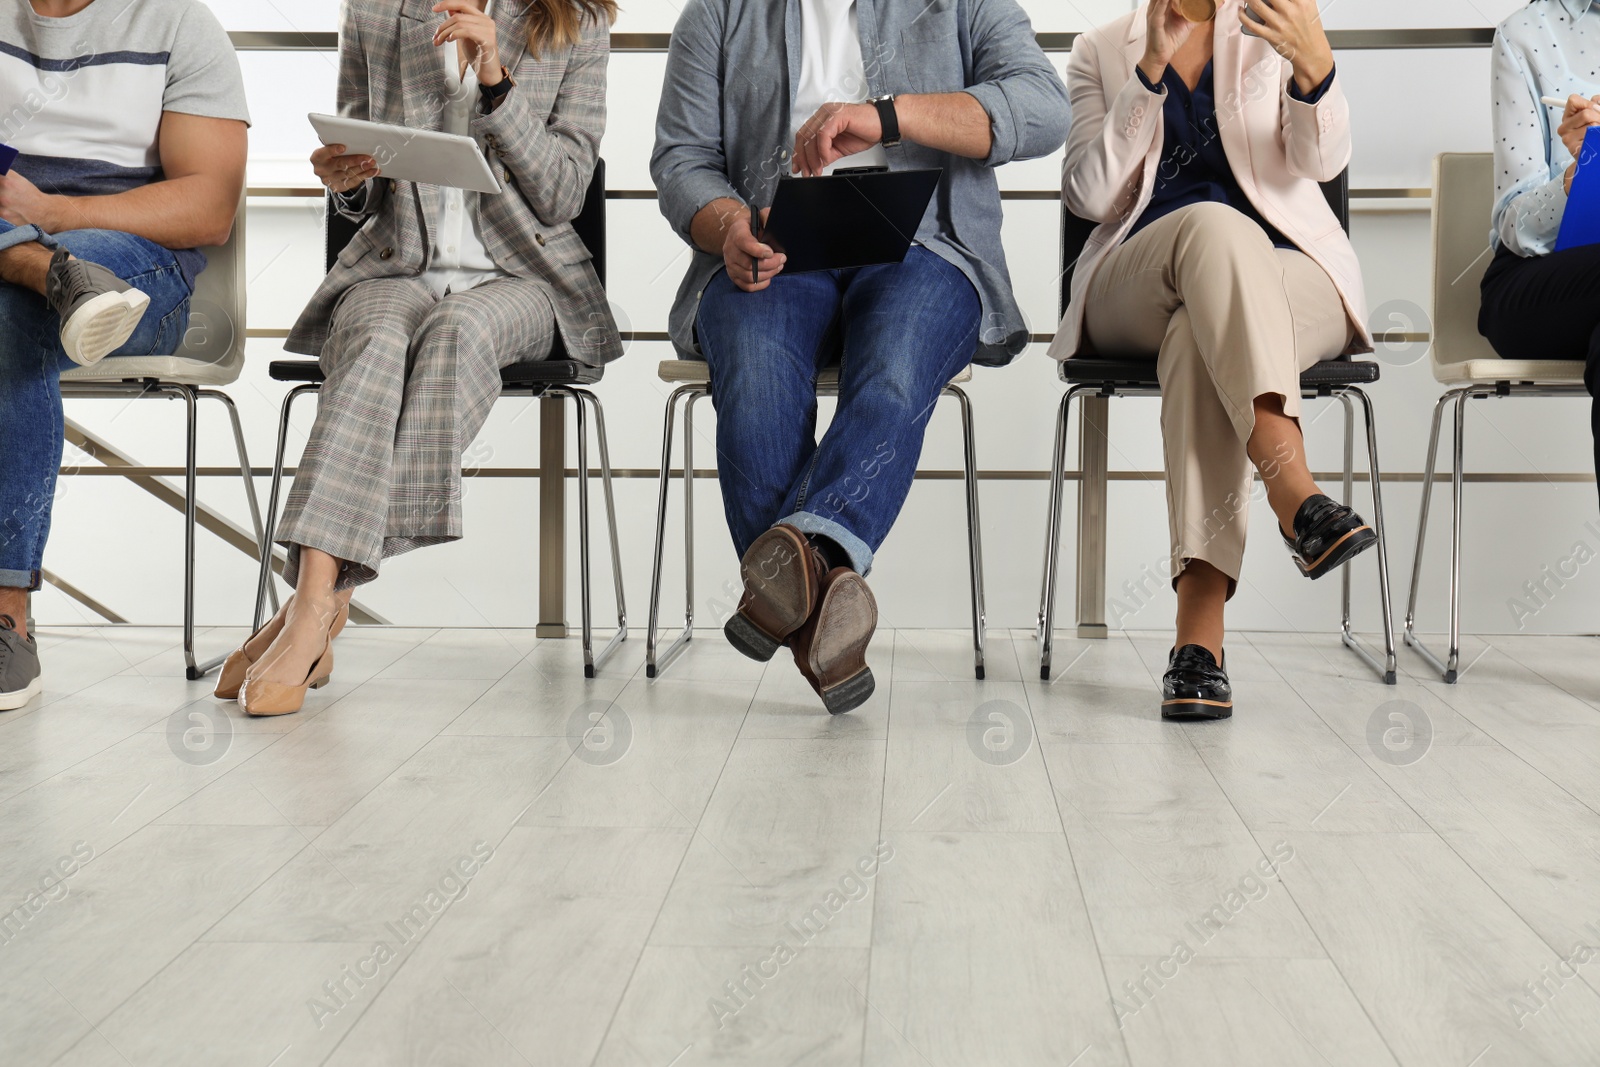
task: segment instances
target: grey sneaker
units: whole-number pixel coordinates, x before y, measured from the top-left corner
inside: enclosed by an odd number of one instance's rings
[[[106,268],[94,263],[71,258],[66,249],[60,248],[53,255],[46,282],[46,299],[61,319],[60,338],[68,357],[74,362],[84,366],[93,365],[126,343],[141,321],[150,301],[148,295],[131,287]]]
[[[16,633],[14,618],[0,614],[0,712],[22,708],[42,691],[41,669],[37,645],[31,633],[27,639]]]

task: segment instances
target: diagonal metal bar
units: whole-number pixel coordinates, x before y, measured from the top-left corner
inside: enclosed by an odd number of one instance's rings
[[[48,569],[43,569],[40,574],[44,581],[106,620],[114,624],[125,624],[129,621],[76,586],[64,580],[58,575]]]
[[[122,473],[129,482],[180,513],[185,510],[186,504],[183,492],[158,478],[135,472],[146,469],[114,446],[72,420],[68,418],[65,422],[65,437],[68,442],[107,467]],[[195,513],[198,525],[255,561],[260,561],[259,548],[253,536],[246,530],[203,506],[198,506]],[[351,620],[359,624],[387,625],[387,619],[353,601],[350,608]],[[283,559],[274,551],[273,568],[281,574]],[[102,615],[107,613],[81,597],[73,596]],[[114,617],[112,621],[125,621]]]
[[[65,436],[67,441],[108,468],[136,468],[140,466],[129,456],[71,419],[65,421]],[[259,561],[258,546],[249,532],[202,506],[197,513],[198,524],[253,560]],[[181,490],[157,478],[128,471],[127,480],[175,510],[182,512],[185,506],[184,494]]]

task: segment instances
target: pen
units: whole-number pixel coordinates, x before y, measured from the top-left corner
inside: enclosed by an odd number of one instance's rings
[[[750,225],[752,234],[759,242],[762,225],[760,210],[752,200],[750,207]],[[752,285],[759,284],[759,259],[752,256]]]
[[[1561,99],[1550,96],[1541,96],[1541,102],[1545,105],[1556,108],[1565,109],[1568,103],[1568,99]]]

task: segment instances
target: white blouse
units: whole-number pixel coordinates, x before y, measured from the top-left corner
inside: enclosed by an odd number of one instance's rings
[[[441,297],[449,292],[464,292],[491,280],[511,276],[494,262],[482,237],[478,194],[451,187],[441,187],[440,217],[435,220],[436,252],[433,263],[422,279]],[[441,132],[468,136],[473,113],[481,106],[478,76],[475,69],[469,68],[463,78],[455,42],[448,42],[437,50],[444,66],[450,92],[442,118]]]
[[[1600,13],[1593,9],[1597,0],[1535,0],[1498,26],[1493,49],[1492,86],[1496,192],[1491,243],[1525,257],[1545,255],[1554,250],[1567,201],[1563,176],[1574,159],[1556,133],[1564,111],[1541,103],[1541,95],[1565,99],[1574,93],[1590,98],[1600,93]]]

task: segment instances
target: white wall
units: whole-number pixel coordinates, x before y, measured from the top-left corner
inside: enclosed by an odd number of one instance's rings
[[[1342,53],[1339,60],[1358,126],[1353,182],[1358,187],[1426,187],[1435,152],[1488,150],[1487,50]],[[447,625],[530,625],[535,621],[536,491],[532,481],[482,478],[468,489],[468,541],[396,560],[362,599],[394,622]],[[64,479],[47,566],[136,622],[177,621],[181,526],[177,514],[119,479]],[[1600,550],[1594,486],[1537,482],[1469,487],[1466,627],[1487,633],[1517,629],[1506,601],[1581,540]],[[956,627],[965,621],[964,538],[959,482],[919,482],[873,576],[887,625]],[[309,184],[307,111],[329,108],[336,73],[332,54],[252,54],[243,57],[254,115],[252,184]],[[1475,404],[1469,418],[1472,470],[1541,474],[1590,472],[1591,449],[1583,402],[1547,400]],[[971,389],[977,409],[980,463],[993,471],[1040,471],[1046,466],[1059,384],[1038,347],[1006,371],[980,371]],[[256,199],[250,203],[250,327],[287,327],[319,277],[321,206],[313,201]],[[992,480],[983,485],[990,624],[1030,627],[1036,602],[1046,486],[1044,481]],[[611,292],[626,329],[662,331],[684,254],[649,200],[611,204]],[[1367,203],[1354,224],[1373,307],[1407,300],[1413,311],[1382,328],[1427,330],[1429,216],[1424,203]],[[1232,624],[1241,628],[1328,630],[1336,624],[1336,582],[1307,583],[1293,571],[1261,508]],[[613,461],[620,468],[653,468],[658,462],[664,389],[653,372],[667,345],[637,342],[600,387],[611,420]],[[647,159],[664,56],[618,54],[611,60],[612,110],[604,149],[612,188],[648,188]],[[1384,466],[1395,473],[1421,470],[1435,386],[1421,348],[1384,353],[1386,378],[1375,390]],[[1010,202],[1005,237],[1016,289],[1035,331],[1047,331],[1056,318],[1056,204]],[[1166,553],[1166,526],[1160,482],[1116,482],[1112,488],[1108,587],[1113,595]],[[1512,0],[1334,0],[1324,5],[1329,26],[1338,28],[1488,26],[1520,5]],[[177,405],[74,402],[68,414],[148,463],[181,463],[181,421]],[[655,481],[630,479],[618,483],[631,616],[645,619]],[[207,536],[202,541],[202,621],[238,623],[246,614],[253,569],[236,553]],[[282,386],[267,379],[265,365],[282,351],[275,341],[255,340],[244,378],[231,390],[244,411],[254,463],[267,464]],[[699,495],[699,616],[709,624],[736,570],[714,483]],[[229,29],[329,31],[337,26],[329,0],[210,0]],[[471,461],[484,466],[535,465],[537,417],[526,400],[499,404]],[[1151,400],[1113,404],[1112,467],[1159,470],[1157,404]],[[1600,631],[1597,567],[1584,569],[1528,626],[1528,631]],[[1418,485],[1386,485],[1397,612],[1402,612],[1417,513]],[[1126,0],[1025,1],[1039,31],[1083,30],[1129,9]],[[1443,549],[1448,508],[1436,509],[1422,620],[1427,629],[1443,624]],[[616,28],[619,32],[668,32],[678,10],[670,0],[629,2]],[[955,415],[946,409],[935,417],[922,466],[952,470],[959,462]],[[1317,467],[1330,470],[1340,462],[1339,413],[1307,418]],[[1126,596],[1114,614],[1127,626],[1160,627],[1171,622],[1171,596],[1162,590],[1146,607]],[[1055,187],[1059,158],[1008,167],[1000,176],[1007,189]],[[238,483],[209,478],[201,487],[207,503],[243,523],[246,516]],[[78,605],[49,590],[37,599],[36,614],[46,623],[91,620]],[[232,457],[220,418],[209,412],[203,462],[222,466]],[[1376,628],[1371,557],[1357,567],[1358,606],[1365,628]],[[700,464],[713,460],[709,405],[702,405]],[[295,421],[291,447],[297,452],[314,415],[306,403]],[[668,570],[668,613],[677,611],[680,565]],[[1062,607],[1070,622],[1071,517]]]

